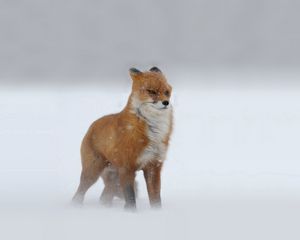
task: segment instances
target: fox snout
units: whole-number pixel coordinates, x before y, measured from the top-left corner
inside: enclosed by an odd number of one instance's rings
[[[168,100],[164,100],[163,102],[162,100],[162,104],[165,106],[168,106],[169,105],[169,101]]]
[[[153,103],[154,107],[158,109],[168,109],[170,104],[168,100],[165,100],[161,101],[157,101]]]

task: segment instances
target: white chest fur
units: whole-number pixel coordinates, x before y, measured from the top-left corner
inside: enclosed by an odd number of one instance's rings
[[[166,156],[167,147],[164,141],[169,133],[171,125],[172,117],[172,110],[171,106],[166,109],[158,109],[154,107],[150,104],[141,104],[136,110],[138,115],[140,115],[146,123],[148,128],[147,130],[147,134],[149,141],[148,145],[146,147],[140,155],[137,161],[138,165],[142,168],[150,162],[154,160],[163,161],[165,160]]]

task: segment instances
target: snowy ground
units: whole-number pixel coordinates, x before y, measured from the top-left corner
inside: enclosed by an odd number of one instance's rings
[[[117,200],[111,209],[105,209],[98,204],[98,199],[103,186],[101,181],[94,185],[87,194],[85,206],[79,209],[68,205],[78,183],[80,171],[79,147],[81,139],[91,122],[103,115],[121,110],[126,103],[129,89],[92,87],[73,88],[67,87],[37,88],[4,88],[0,90],[0,143],[1,147],[0,190],[0,239],[99,239],[103,238],[112,239],[118,238],[131,239],[299,239],[300,201],[300,87],[251,87],[247,86],[229,87],[196,86],[191,88],[181,85],[174,89],[173,102],[175,113],[175,126],[170,149],[163,173],[162,191],[163,209],[155,212],[149,208],[145,186],[141,173],[137,176],[139,183],[138,211],[134,213],[125,212],[122,208],[123,203]]]

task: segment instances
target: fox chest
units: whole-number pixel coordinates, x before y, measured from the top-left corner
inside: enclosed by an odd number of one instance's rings
[[[146,132],[148,140],[148,143],[142,151],[137,159],[137,163],[140,169],[147,165],[150,161],[158,161],[162,162],[166,159],[167,147],[166,140],[170,134],[171,118],[171,114],[166,114],[161,116],[157,116],[154,118],[149,117],[145,119],[147,128],[146,127]]]

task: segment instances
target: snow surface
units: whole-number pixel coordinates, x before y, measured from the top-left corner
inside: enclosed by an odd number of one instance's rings
[[[79,182],[80,166],[79,148],[81,140],[92,121],[106,114],[120,111],[125,106],[130,89],[106,88],[79,88],[56,87],[35,89],[9,88],[0,90],[0,144],[1,148],[0,189],[0,239],[178,239],[299,239],[300,197],[300,140],[300,88],[276,88],[266,89],[241,87],[235,88],[176,87],[172,98],[175,114],[174,132],[162,176],[162,188],[163,210],[151,210],[148,203],[146,190],[141,171],[137,175],[139,186],[138,209],[135,213],[123,211],[123,201],[115,200],[114,207],[107,209],[101,206],[98,201],[103,185],[101,180],[91,188],[86,197],[85,205],[81,208],[75,208],[69,204]]]

